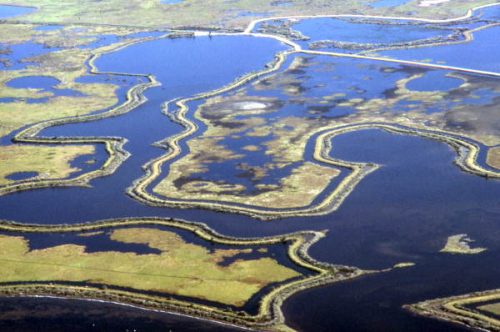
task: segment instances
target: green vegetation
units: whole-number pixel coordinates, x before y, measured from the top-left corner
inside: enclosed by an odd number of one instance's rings
[[[469,243],[474,242],[465,234],[459,234],[448,237],[447,242],[443,249],[439,251],[443,253],[460,254],[478,254],[487,250],[486,248],[476,247],[478,248],[471,248]]]
[[[500,316],[500,300],[499,302],[483,305],[477,307],[477,309],[491,313],[497,316]]]
[[[251,20],[259,17],[305,15],[350,14],[363,14],[393,16],[422,16],[432,18],[446,18],[464,15],[469,8],[495,2],[490,0],[478,0],[473,3],[467,0],[456,0],[444,3],[437,6],[421,7],[418,0],[414,0],[403,6],[374,8],[369,4],[376,1],[312,0],[313,1],[295,0],[287,1],[288,5],[281,6],[271,1],[259,0],[239,0],[235,1],[213,0],[187,0],[173,5],[161,4],[160,0],[133,0],[125,2],[116,0],[85,2],[74,0],[59,2],[51,0],[4,0],[3,3],[38,7],[39,10],[31,14],[12,19],[26,22],[49,23],[74,23],[121,25],[162,28],[169,27],[188,27],[238,29],[243,30]]]
[[[470,328],[474,329],[490,331],[500,331],[500,319],[498,321],[500,293],[499,289],[489,291],[479,292],[452,297],[426,301],[419,303],[405,306],[405,308],[417,314],[464,325]],[[481,310],[481,312],[474,309],[475,308]]]
[[[238,259],[227,266],[218,265],[226,259],[245,252],[241,249],[217,250],[210,252],[207,248],[185,242],[180,236],[172,232],[144,228],[114,229],[110,236],[111,240],[126,243],[142,243],[152,248],[160,250],[162,254],[143,254],[102,251],[104,252],[87,253],[84,246],[69,244],[38,250],[29,250],[29,242],[21,236],[0,235],[0,260],[4,267],[0,275],[0,282],[49,281],[55,280],[62,281],[86,282],[125,287],[145,291],[153,291],[208,300],[230,305],[241,306],[253,295],[268,284],[282,281],[299,276],[297,272],[280,265],[271,257],[256,259]]]
[[[67,178],[70,174],[80,170],[71,166],[70,162],[79,156],[83,155],[94,154],[95,150],[94,146],[90,145],[66,146],[55,146],[19,145],[1,146],[0,149],[0,184],[1,185],[11,184],[17,182],[6,178],[10,175],[20,172],[38,172],[37,179],[62,179]]]
[[[358,277],[362,275],[393,270],[365,271],[354,267],[321,263],[308,256],[309,247],[325,236],[324,232],[306,231],[272,237],[266,237],[249,239],[228,237],[216,233],[205,225],[184,220],[153,218],[124,219],[105,220],[94,223],[66,225],[29,225],[10,222],[0,223],[0,231],[5,232],[0,237],[0,260],[5,267],[0,274],[0,287],[0,294],[8,296],[44,296],[49,295],[62,297],[94,299],[124,303],[140,307],[164,311],[176,312],[207,319],[223,321],[257,330],[290,331],[284,322],[281,306],[284,301],[295,293],[308,288]],[[31,251],[25,236],[30,233],[64,233],[68,232],[89,237],[108,235],[110,240],[128,244],[142,244],[161,252],[157,254],[107,251],[87,252],[84,246],[65,244]],[[257,315],[251,315],[243,311],[176,299],[170,295],[179,295],[218,302],[222,304],[242,305],[252,294],[270,284],[275,285],[261,296]],[[277,263],[268,249],[270,245],[286,245],[288,257],[297,266],[310,271],[307,275]],[[225,245],[229,247],[210,250],[204,246],[185,242],[175,230],[189,231],[208,243]],[[244,257],[253,253],[258,253],[258,258]],[[65,283],[63,281],[78,281],[78,285]],[[153,291],[157,294],[152,294],[144,291]],[[224,261],[232,258],[229,264]]]
[[[9,54],[11,46],[31,42],[44,45],[48,52],[41,55],[19,60],[27,63],[22,69],[9,69],[11,65],[9,57],[2,58],[0,53],[0,61],[10,70],[0,71],[0,98],[5,98],[10,101],[0,103],[0,138],[24,127],[13,139],[13,143],[27,143],[31,145],[14,144],[0,148],[2,159],[2,170],[0,186],[0,195],[30,189],[54,186],[88,185],[89,181],[96,177],[112,174],[115,170],[128,155],[123,146],[126,140],[122,138],[98,137],[79,138],[63,137],[39,137],[38,133],[47,127],[69,123],[97,120],[108,116],[126,113],[145,101],[142,92],[149,87],[158,84],[152,76],[121,73],[102,73],[108,76],[120,76],[124,82],[128,80],[144,79],[148,81],[136,85],[128,92],[126,101],[118,106],[117,85],[110,83],[83,83],[77,82],[82,76],[93,74],[101,74],[94,65],[94,61],[101,55],[150,38],[128,38],[127,36],[140,30],[130,28],[98,26],[94,27],[68,26],[54,30],[36,30],[37,25],[1,23],[0,42],[7,46],[5,54]],[[97,169],[83,174],[75,178],[67,178],[70,174],[78,170],[70,167],[69,162],[77,157],[94,152],[95,144],[104,145],[109,156],[107,161]],[[29,76],[47,76],[47,73],[59,82],[50,90],[27,88],[11,88],[5,84],[13,79]],[[76,47],[86,45],[97,40],[101,34],[111,34],[124,37],[114,44],[93,49]],[[40,175],[23,181],[6,180],[5,177],[19,172],[36,172]],[[31,98],[48,98],[44,103],[30,103]],[[59,89],[72,90],[74,94],[57,95]],[[22,157],[30,153],[30,159]],[[36,145],[40,146],[40,150],[36,151]],[[50,148],[42,144],[51,144]]]

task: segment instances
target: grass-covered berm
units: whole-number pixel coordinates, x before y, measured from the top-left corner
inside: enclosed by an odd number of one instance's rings
[[[500,315],[500,290],[498,289],[484,291],[471,293],[452,297],[435,299],[421,302],[416,304],[406,305],[405,308],[410,311],[417,314],[442,320],[465,326],[473,330],[490,331],[500,331],[500,320],[498,319]]]
[[[159,252],[140,254],[132,250],[128,252],[109,251],[87,252],[85,245],[63,244],[31,251],[28,239],[22,236],[0,235],[0,259],[2,266],[0,273],[0,282],[75,282],[101,284],[118,287],[123,287],[139,291],[151,291],[212,301],[233,306],[242,306],[255,294],[268,285],[300,276],[300,273],[279,263],[267,253],[264,246],[258,249],[241,246],[212,250],[204,246],[187,242],[175,232],[150,228],[118,228],[108,232],[110,240],[127,244],[142,244]],[[250,258],[253,251],[259,249],[259,258]]]

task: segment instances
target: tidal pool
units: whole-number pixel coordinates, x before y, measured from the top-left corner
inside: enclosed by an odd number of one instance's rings
[[[50,52],[54,52],[60,50],[59,48],[48,48],[41,44],[30,42],[25,42],[27,43],[15,44],[12,45],[0,44],[1,48],[8,51],[8,55],[0,55],[0,65],[2,70],[19,70],[24,69],[28,66],[37,64],[32,60],[36,57]]]
[[[377,0],[379,1],[372,2],[370,5],[370,6],[375,8],[384,7],[394,7],[402,5],[410,1],[408,0]]]
[[[15,78],[6,82],[6,86],[18,89],[36,89],[42,92],[52,92],[56,96],[83,96],[80,92],[70,89],[59,89],[55,87],[61,82],[54,77],[48,76],[24,76],[22,77]]]
[[[36,172],[18,172],[10,174],[6,178],[9,180],[16,180],[14,181],[30,179],[37,176],[39,174]]]
[[[36,26],[35,30],[40,31],[52,31],[64,29],[62,28],[65,26],[61,25],[42,25],[37,27]]]
[[[4,19],[23,15],[28,14],[36,10],[36,9],[32,7],[28,7],[9,5],[0,5],[0,19]]]
[[[173,4],[178,4],[183,2],[185,0],[161,0],[161,3],[164,4],[170,5]]]
[[[458,88],[464,81],[458,78],[450,77],[448,73],[441,71],[433,71],[426,73],[420,78],[415,79],[409,82],[406,86],[408,89],[416,91],[448,91],[455,88]]]

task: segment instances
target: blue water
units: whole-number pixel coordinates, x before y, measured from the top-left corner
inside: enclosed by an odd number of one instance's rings
[[[410,1],[408,0],[377,0],[379,1],[372,2],[370,5],[370,6],[375,8],[386,7],[394,7],[402,5]]]
[[[8,55],[0,55],[0,59],[8,60],[7,64],[0,62],[0,70],[17,70],[24,69],[28,66],[37,64],[33,62],[29,59],[31,58],[52,52],[60,50],[59,48],[50,48],[45,46],[41,44],[30,42],[26,42],[26,43],[10,45],[0,44],[0,48],[9,50],[10,51]]]
[[[310,43],[317,41],[328,40],[347,43],[356,43],[382,45],[415,41],[431,38],[440,37],[444,38],[450,35],[453,31],[449,29],[436,28],[425,24],[386,24],[386,25],[367,22],[366,20],[358,21],[355,19],[350,20],[334,18],[316,18],[312,19],[304,19],[293,25],[293,29],[299,31],[311,40],[299,42],[304,47],[309,47]],[[343,50],[346,52],[352,52],[357,50]],[[392,21],[392,23],[398,23],[398,21]]]
[[[0,5],[0,19],[4,19],[23,15],[28,14],[36,10],[34,9],[36,8],[30,7],[14,6],[8,5]]]
[[[7,81],[6,86],[13,88],[22,89],[37,89],[41,92],[52,92],[56,96],[84,96],[81,92],[75,90],[69,89],[60,89],[56,87],[60,82],[59,80],[54,77],[50,76],[23,76]],[[36,100],[35,98],[30,100]]]
[[[112,204],[121,210],[120,215],[170,215],[171,209],[151,209],[132,200],[124,193],[132,181],[143,174],[142,165],[151,159],[163,154],[164,150],[150,146],[155,142],[180,131],[180,126],[171,123],[161,112],[160,104],[169,99],[181,96],[187,96],[214,89],[230,82],[235,78],[247,72],[263,68],[264,64],[272,60],[276,52],[283,49],[282,45],[270,39],[247,37],[242,39],[229,37],[213,37],[212,39],[204,38],[151,41],[131,46],[118,52],[106,54],[95,63],[103,71],[147,73],[154,73],[163,86],[146,91],[149,102],[123,117],[117,117],[91,123],[70,125],[48,129],[41,134],[49,136],[114,136],[127,137],[129,143],[124,147],[133,154],[113,176],[93,181],[93,189],[71,188],[79,193],[70,195],[64,189],[46,189],[23,193],[16,198],[10,196],[0,197],[0,210],[10,215],[12,219],[22,220],[23,218],[16,209],[22,201],[29,200],[37,207],[41,201],[54,199],[61,200],[61,204],[49,206],[38,216],[47,223],[60,222],[71,222],[102,219],[103,213],[115,218],[118,211],[104,207],[111,196],[116,203]],[[32,220],[32,215],[26,213],[25,218]],[[86,210],[86,214],[81,214],[82,209]],[[142,54],[152,55],[145,58]],[[53,218],[57,215],[63,219]]]
[[[500,25],[483,30],[474,33],[474,40],[467,43],[452,45],[446,45],[431,47],[414,48],[402,50],[397,50],[383,51],[379,52],[381,55],[392,58],[417,61],[429,60],[433,63],[444,64],[451,66],[461,67],[487,71],[500,72],[500,61],[498,61],[500,54],[498,46],[498,36],[500,33]]]
[[[162,4],[178,4],[183,2],[185,0],[160,0]]]
[[[10,80],[5,84],[9,87],[16,88],[23,88],[40,89],[45,91],[49,90],[61,82],[57,79],[50,76],[25,76]]]
[[[17,173],[13,173],[7,176],[6,175],[6,179],[16,181],[29,179],[34,177],[38,175],[38,172],[15,172]]]
[[[65,26],[61,25],[43,25],[36,27],[35,30],[40,31],[53,31],[60,30]]]
[[[416,91],[447,91],[459,87],[464,81],[458,78],[447,76],[447,72],[443,71],[431,71],[424,74],[423,77],[412,80],[405,86],[409,89]],[[483,102],[484,102],[484,99],[479,99]]]

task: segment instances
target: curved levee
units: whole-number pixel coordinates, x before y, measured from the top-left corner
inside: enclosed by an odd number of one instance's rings
[[[462,325],[474,329],[478,329],[486,331],[500,331],[500,320],[492,316],[487,315],[481,311],[475,310],[470,307],[478,304],[491,302],[498,303],[500,300],[500,289],[496,289],[482,292],[477,292],[453,297],[430,300],[410,305],[405,305],[404,308],[416,314],[425,316]]]
[[[198,318],[208,319],[253,329],[262,330],[288,330],[285,324],[281,307],[284,301],[295,293],[308,288],[354,278],[364,275],[379,272],[386,272],[392,270],[370,271],[348,266],[327,264],[318,261],[308,255],[309,247],[325,236],[325,232],[311,231],[303,231],[282,235],[257,238],[240,238],[221,235],[204,224],[183,220],[155,218],[132,218],[124,219],[105,220],[91,223],[68,225],[34,225],[22,224],[6,221],[0,222],[0,231],[20,233],[54,233],[96,231],[117,227],[144,226],[165,226],[191,232],[200,238],[210,242],[228,245],[267,245],[283,243],[288,244],[287,254],[290,260],[295,264],[313,273],[276,286],[261,298],[257,314],[253,315],[242,312],[236,312],[202,304],[192,303],[166,296],[154,295],[138,291],[115,288],[109,284],[105,289],[90,285],[70,285],[56,282],[14,283],[0,284],[0,295],[9,296],[52,296],[68,298],[79,298],[118,303],[153,310],[178,313]]]
[[[95,62],[98,58],[105,54],[118,51],[133,44],[155,39],[156,38],[146,37],[139,39],[122,43],[95,53],[88,59],[88,73],[94,75],[126,76],[147,78],[147,82],[141,83],[132,87],[127,93],[125,102],[111,109],[101,113],[64,118],[45,121],[32,125],[22,130],[15,135],[13,139],[13,143],[46,144],[103,144],[109,156],[100,169],[85,173],[73,178],[65,179],[29,179],[0,187],[0,195],[3,195],[24,190],[52,187],[83,186],[87,186],[90,181],[96,178],[113,174],[123,161],[129,157],[129,154],[123,147],[127,140],[121,137],[49,137],[37,136],[40,132],[49,127],[73,123],[77,123],[94,121],[114,116],[118,116],[126,113],[145,103],[147,100],[143,93],[148,88],[161,85],[152,75],[125,73],[102,72],[96,67]]]

